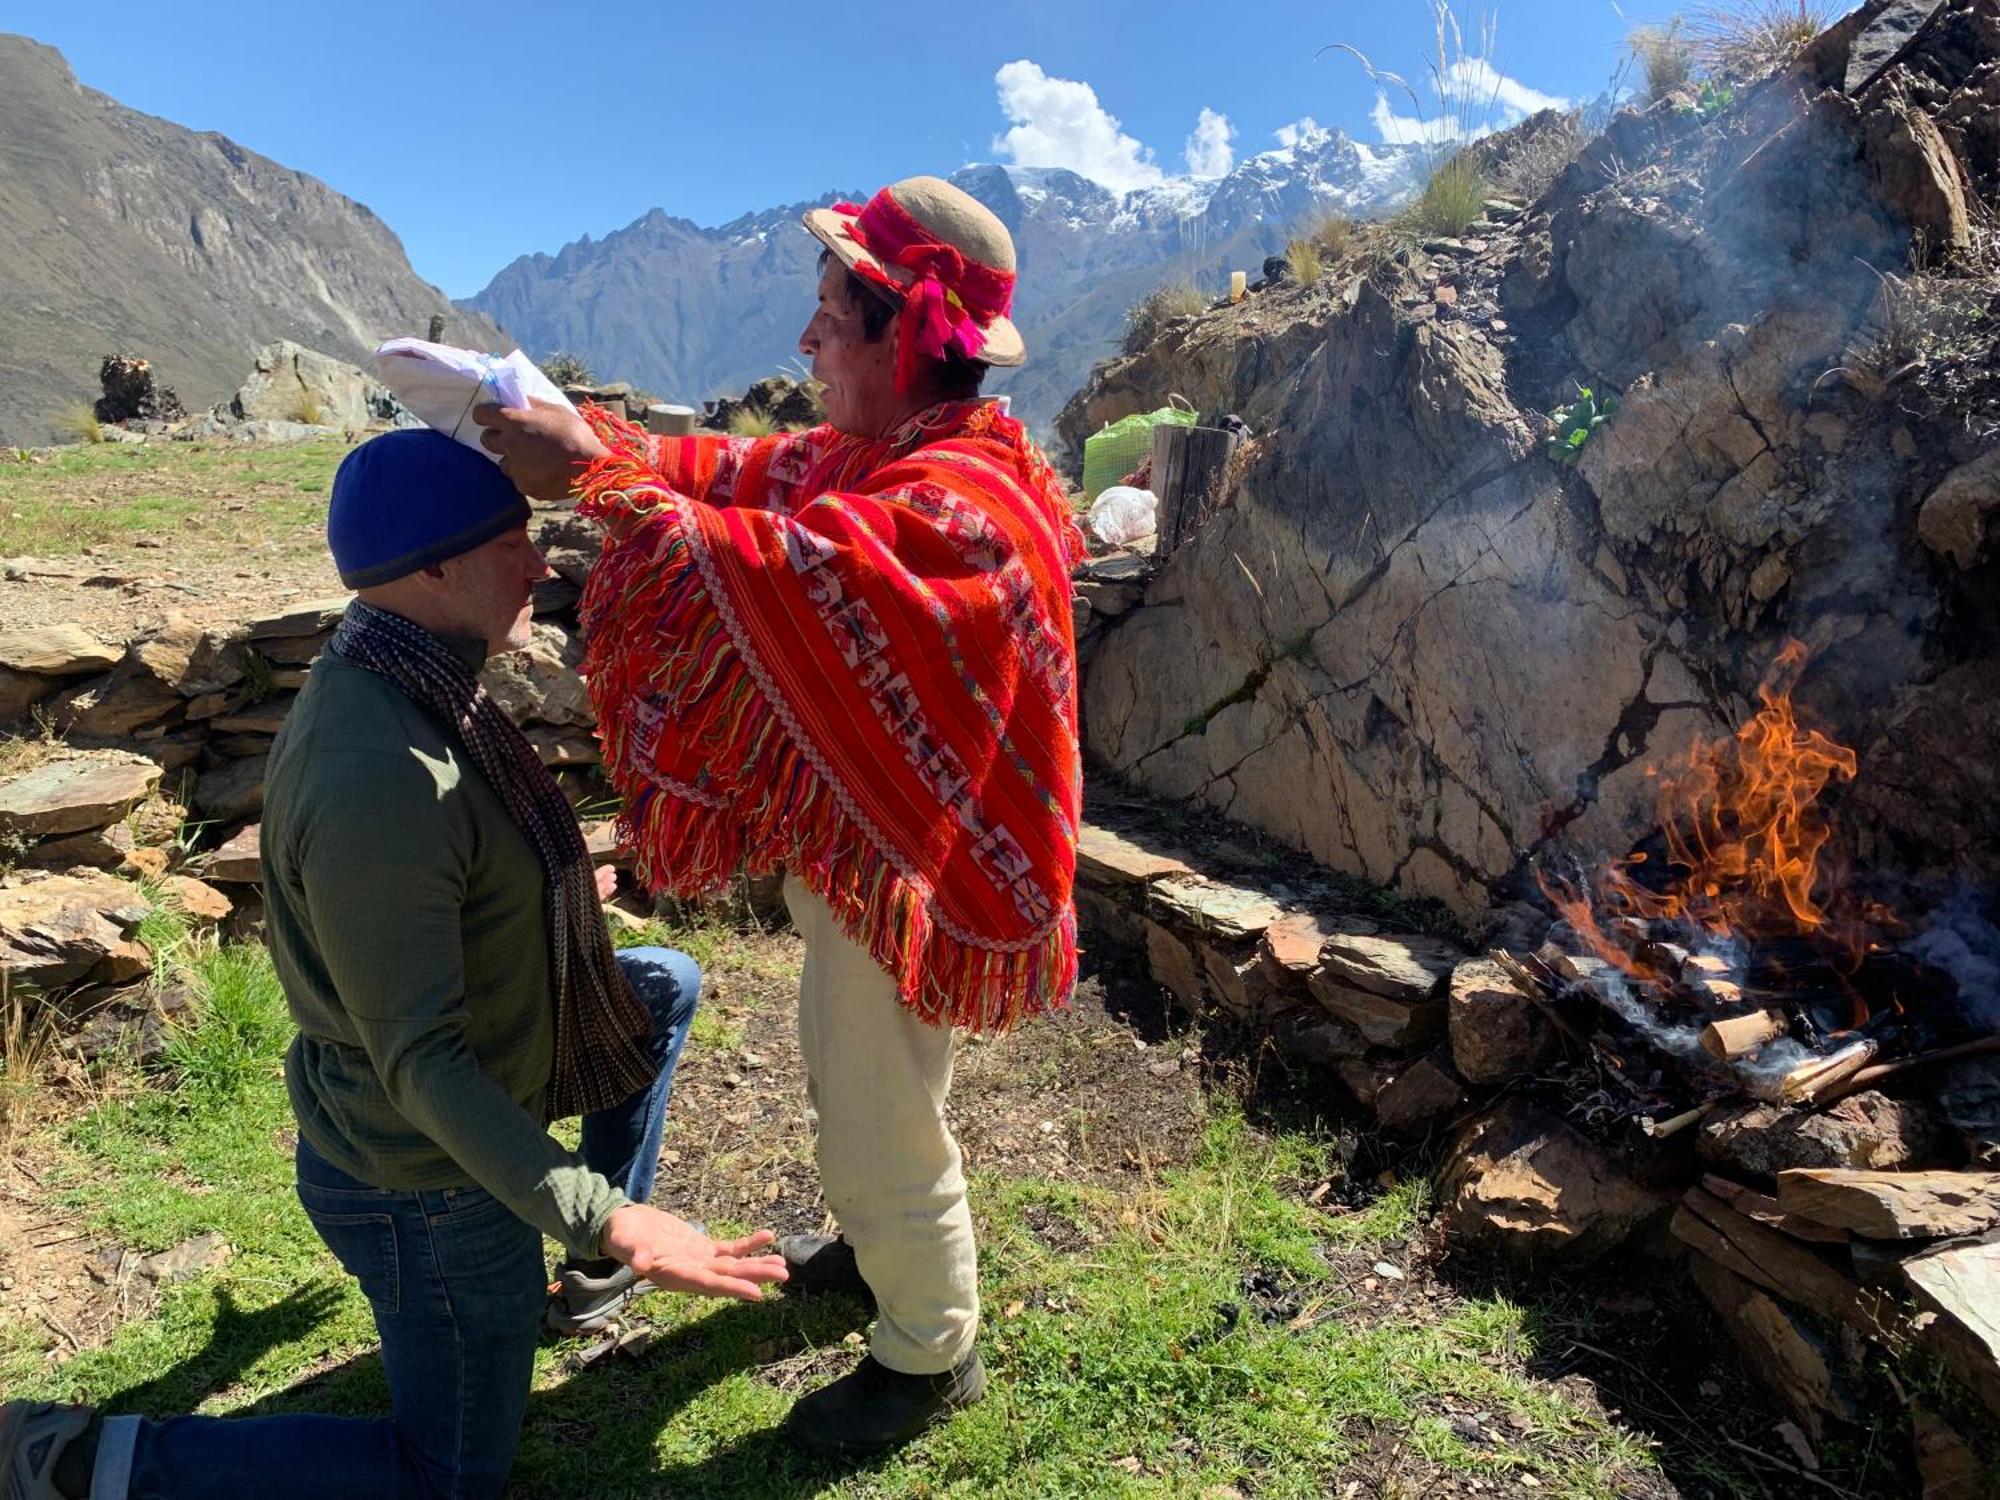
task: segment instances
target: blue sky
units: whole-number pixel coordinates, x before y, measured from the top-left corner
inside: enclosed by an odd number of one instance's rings
[[[1407,98],[1382,104],[1361,65],[1324,45],[1343,41],[1417,82],[1433,40],[1426,0],[1273,0],[1135,3],[1021,0],[982,11],[855,1],[820,7],[761,0],[467,6],[419,0],[315,7],[267,3],[29,5],[0,0],[0,26],[61,48],[84,85],[192,128],[218,130],[365,203],[399,232],[416,270],[455,296],[473,293],[514,256],[619,228],[655,206],[706,225],[834,188],[868,188],[919,171],[948,172],[974,159],[1070,166],[1121,187],[1198,162],[1209,169],[1275,145],[1274,133],[1306,117],[1368,141],[1413,130]],[[1629,26],[1670,8],[1604,0],[1511,0],[1490,10],[1502,100],[1596,97],[1619,64]]]

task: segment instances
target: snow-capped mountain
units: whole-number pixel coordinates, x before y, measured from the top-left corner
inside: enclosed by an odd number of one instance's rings
[[[1318,212],[1378,215],[1407,193],[1414,170],[1412,149],[1359,144],[1338,131],[1300,129],[1285,146],[1246,158],[1225,178],[1178,178],[1120,195],[1065,169],[982,164],[965,167],[950,179],[991,207],[1015,236],[1021,277],[1015,312],[1032,356],[1024,369],[996,373],[988,389],[1012,394],[1018,413],[1044,429],[1096,362],[1118,348],[1128,307],[1162,282],[1188,280],[1216,288],[1231,267],[1257,274],[1264,256],[1280,251],[1293,228]],[[515,332],[531,355],[567,350],[581,355],[600,376],[628,379],[669,399],[691,401],[737,390],[787,364],[811,305],[817,244],[798,227],[805,204],[794,203],[705,229],[656,209],[618,232],[516,260],[467,303]],[[849,191],[824,195],[817,204],[863,196]]]

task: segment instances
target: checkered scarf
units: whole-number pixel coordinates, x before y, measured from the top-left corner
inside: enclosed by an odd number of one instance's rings
[[[555,1027],[554,1065],[546,1107],[552,1120],[622,1103],[658,1075],[650,1053],[651,1019],[615,960],[586,848],[574,812],[529,742],[463,663],[434,634],[397,615],[355,601],[350,603],[329,648],[345,659],[387,679],[451,730],[535,850],[546,872]]]

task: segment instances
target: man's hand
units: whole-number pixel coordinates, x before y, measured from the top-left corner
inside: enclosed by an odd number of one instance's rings
[[[618,878],[616,867],[608,864],[595,867],[594,874],[597,893],[601,901],[609,901],[616,893]]]
[[[755,1301],[762,1298],[761,1284],[785,1282],[787,1274],[782,1255],[754,1253],[774,1243],[775,1233],[766,1229],[733,1241],[715,1241],[678,1217],[646,1205],[626,1204],[614,1210],[606,1220],[600,1238],[600,1252],[630,1266],[637,1274],[666,1289],[700,1295]]]
[[[471,416],[482,429],[481,445],[489,452],[499,455],[502,472],[529,498],[548,500],[566,499],[584,465],[608,452],[580,415],[560,405],[536,400],[530,409],[503,408],[493,403],[475,406]]]

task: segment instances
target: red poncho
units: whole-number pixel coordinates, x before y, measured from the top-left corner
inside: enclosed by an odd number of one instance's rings
[[[1021,426],[988,402],[933,407],[886,440],[858,440],[827,427],[758,439],[660,438],[587,407],[593,427],[613,452],[589,465],[578,485],[583,515],[627,520],[592,571],[580,611],[589,641],[585,665],[609,777],[626,800],[621,826],[649,886],[691,896],[782,865],[828,902],[846,930],[896,979],[903,1002],[930,1022],[994,1031],[1067,1000],[1077,971],[1072,882],[1081,798],[1070,572],[1082,543],[1060,484]]]

